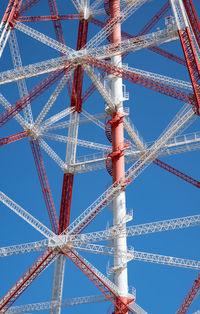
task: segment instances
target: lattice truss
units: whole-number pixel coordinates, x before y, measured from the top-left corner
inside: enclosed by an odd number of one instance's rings
[[[151,1],[145,0],[121,0],[120,14],[112,17],[111,8],[115,0],[73,0],[67,2],[59,0],[11,0],[1,2],[2,21],[0,25],[1,87],[0,97],[1,155],[1,189],[0,193],[1,209],[1,288],[0,313],[21,313],[48,310],[52,313],[60,313],[63,307],[95,303],[95,308],[84,305],[88,312],[129,313],[173,313],[186,313],[190,306],[193,311],[198,311],[199,275],[194,279],[200,268],[200,256],[198,248],[198,227],[200,223],[197,190],[200,186],[198,179],[198,151],[200,147],[199,116],[200,98],[200,28],[197,14],[200,9],[199,2],[190,0]],[[112,221],[115,199],[126,190],[127,208],[131,207],[117,223]],[[115,160],[123,155],[126,167],[125,175],[109,184],[109,174],[114,178],[113,169]],[[115,279],[128,265],[129,272],[129,284],[135,287],[123,294]],[[115,123],[121,123],[125,133],[125,140],[116,147],[113,143],[113,131]],[[111,85],[120,78],[123,80],[121,97],[116,97]],[[114,42],[113,38],[114,30],[120,23],[122,28],[120,41]],[[116,247],[116,242],[127,238],[128,248]],[[122,55],[122,63],[113,62]],[[100,290],[101,295],[94,295],[94,289]],[[123,110],[119,111],[119,104],[124,103]],[[102,305],[96,303],[110,301]]]

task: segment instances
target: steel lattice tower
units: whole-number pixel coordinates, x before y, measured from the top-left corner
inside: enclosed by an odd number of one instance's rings
[[[200,224],[200,215],[190,209],[185,216],[178,214],[169,219],[168,213],[174,213],[175,209],[167,208],[171,196],[171,204],[176,205],[172,195],[178,195],[180,204],[188,201],[193,204],[195,189],[200,187],[200,181],[163,161],[159,158],[200,150],[200,135],[198,131],[200,99],[200,25],[195,1],[189,0],[152,1],[144,0],[72,0],[67,4],[62,0],[9,0],[2,4],[3,12],[0,27],[0,54],[2,70],[0,74],[0,117],[2,156],[2,187],[0,192],[1,210],[5,212],[1,228],[4,235],[0,250],[0,258],[21,255],[20,262],[10,262],[6,267],[7,271],[2,276],[2,293],[0,303],[0,313],[18,313],[48,310],[52,313],[61,313],[61,307],[109,301],[104,307],[105,312],[119,314],[151,312],[141,300],[145,298],[145,288],[156,286],[159,278],[162,286],[166,286],[164,278],[155,277],[154,284],[141,269],[128,267],[134,260],[200,271],[200,263],[196,247],[193,258],[188,257],[191,248],[196,246],[196,230],[191,237],[182,236],[180,242],[184,247],[185,258],[153,253],[153,243],[148,253],[129,246],[127,238],[160,232],[164,249],[168,249],[168,241],[164,231],[172,230],[170,249],[176,250],[177,232],[183,233]],[[198,294],[200,285],[200,275],[175,275],[174,269],[173,276],[181,279],[185,289],[189,290],[184,299],[184,291],[179,283],[180,300],[171,293],[167,297],[175,303],[177,313],[186,313]],[[140,217],[152,217],[145,211],[137,219],[137,206],[140,211],[150,195],[162,201],[159,189],[161,185],[164,190],[169,185],[169,191],[161,206],[167,210],[167,215],[155,210],[155,222],[141,223]],[[37,277],[46,278],[47,286],[40,293],[52,299],[44,302],[19,305],[22,297],[30,303],[25,290],[30,291]],[[156,166],[166,170],[181,184],[188,186],[189,196],[178,190],[174,191],[167,178],[165,183],[156,184],[157,177],[152,174]],[[84,288],[85,281],[76,282],[71,267],[73,263],[102,295],[84,295],[93,288]],[[81,296],[76,296],[65,299],[64,281],[66,273],[70,274],[70,285],[84,292]],[[144,133],[154,135],[154,128],[158,138],[151,142],[145,141],[136,128],[135,123],[144,125]],[[24,221],[21,228],[16,227],[5,209],[9,209]],[[135,107],[140,101],[140,116],[132,107],[132,89],[136,96]],[[109,256],[109,265],[105,257],[101,257],[99,264],[94,257],[89,261],[91,254]],[[38,253],[36,258],[22,262],[26,253]],[[145,189],[139,177],[143,178],[147,172],[149,187]],[[140,190],[130,191],[129,185],[133,184],[140,180]],[[172,75],[162,75],[162,67],[169,73],[178,73],[181,80]],[[154,100],[157,107],[146,108]],[[145,71],[147,64],[156,71]],[[108,174],[112,177],[112,182],[107,186]],[[134,214],[128,209],[131,202],[134,208]],[[136,239],[133,245],[145,245]],[[195,168],[195,159],[191,164],[191,157],[188,162]],[[47,278],[53,267],[52,279]],[[43,277],[49,265],[48,276]],[[154,217],[153,201],[150,206]],[[135,216],[133,225],[128,224]],[[159,95],[151,98],[150,93]],[[136,63],[143,65],[136,69]],[[166,105],[171,101],[174,107]],[[136,287],[130,290],[130,283]],[[12,273],[17,269],[17,277]],[[29,233],[30,225],[34,231]],[[13,304],[19,298],[18,305]]]

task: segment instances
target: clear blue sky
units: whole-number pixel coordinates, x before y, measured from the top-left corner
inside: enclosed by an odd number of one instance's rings
[[[133,220],[129,225],[179,217],[199,214],[199,193],[198,189],[152,164],[127,189],[127,209],[133,209]],[[179,307],[198,273],[198,271],[133,261],[128,264],[129,285],[137,288],[137,301],[148,313],[157,314],[173,314]],[[24,140],[1,147],[1,190],[45,224],[50,226],[28,139]],[[184,103],[171,98],[132,84],[124,82],[130,94],[130,100],[123,105],[130,107],[130,116],[146,142],[157,138]],[[189,230],[171,231],[128,239],[128,246],[134,246],[135,250],[192,259],[200,260],[199,244],[199,226]],[[106,188],[107,184],[111,184],[111,178],[105,169],[90,173],[76,175],[73,189],[71,221],[75,218],[95,200]],[[0,204],[1,217],[0,222],[0,247],[33,241],[42,239],[41,235],[18,217],[2,204]],[[141,52],[131,53],[127,59],[130,66],[185,80],[189,80],[187,68],[146,50]],[[0,259],[1,271],[0,297],[4,295],[37,258],[39,253],[15,256]],[[98,290],[74,264],[67,260],[63,297],[64,299],[80,296],[100,294]],[[15,305],[46,301],[51,300],[51,289],[53,273],[53,264],[47,270],[42,273],[17,301]],[[25,65],[59,56],[57,52],[17,32],[23,64]],[[199,151],[161,158],[164,161],[198,180],[200,176],[199,163]],[[122,29],[132,34],[136,34],[149,20],[166,1],[153,1],[149,2],[142,8],[123,25]],[[63,174],[56,164],[42,151],[56,207],[59,212]],[[80,127],[79,138],[101,143],[109,144],[103,131],[92,125],[88,124]],[[62,313],[106,313],[109,306],[109,302],[96,305],[85,305],[81,307],[63,308]],[[63,21],[62,24],[67,45],[75,49],[78,29],[78,21]],[[112,217],[109,209],[105,208],[99,216],[85,231],[104,230],[108,222],[112,225]],[[104,111],[104,101],[97,92],[83,105],[84,109],[91,113],[100,113]],[[0,91],[7,98],[9,102],[14,103],[19,97],[16,83],[1,86]],[[109,258],[96,255],[82,254],[105,274]],[[31,104],[34,118],[38,115],[53,89],[51,89]],[[66,87],[49,116],[69,106],[70,102]],[[54,38],[54,31],[51,21],[27,24]],[[42,0],[26,15],[49,15],[48,1]],[[10,121],[7,125],[1,128],[1,138],[22,131],[15,121]],[[8,44],[0,61],[1,71],[13,68]],[[60,14],[71,14],[76,13],[70,1],[57,0]],[[165,49],[183,57],[179,42],[175,42],[164,45]],[[65,144],[55,144],[48,142],[63,159],[65,155]],[[27,80],[28,91],[37,84],[44,76]],[[198,296],[191,307],[189,313],[193,313],[200,308],[200,300]],[[98,31],[98,27],[89,23],[89,39]],[[199,119],[186,132],[199,131]],[[0,12],[2,16],[6,8],[8,1],[0,1]],[[78,148],[78,156],[89,154],[94,151]],[[200,4],[198,0],[193,0],[197,12],[200,17]],[[164,28],[164,19],[153,29]],[[84,90],[91,83],[85,77]],[[105,17],[101,15],[100,19],[104,21]]]

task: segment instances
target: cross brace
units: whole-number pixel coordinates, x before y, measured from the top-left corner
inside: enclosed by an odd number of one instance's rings
[[[24,138],[28,136],[28,132],[26,131],[22,131],[24,132],[17,133],[13,135],[11,135],[7,137],[0,139],[0,146],[14,142]]]

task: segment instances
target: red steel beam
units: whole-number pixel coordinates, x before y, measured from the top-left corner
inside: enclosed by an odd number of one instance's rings
[[[186,61],[182,58],[161,48],[156,46],[154,47],[149,47],[148,49],[152,51],[169,59],[184,66],[186,66]]]
[[[61,43],[65,44],[64,36],[63,34],[62,27],[60,21],[61,20],[53,20],[54,29],[56,34],[57,41]],[[56,16],[57,15],[58,17],[58,10],[56,0],[48,0],[50,11],[52,16]]]
[[[18,20],[20,22],[32,22],[45,21],[49,21],[66,20],[72,20],[79,19],[81,15],[75,14],[72,15],[59,15],[43,16],[26,16],[18,17],[17,21]]]
[[[193,185],[197,187],[198,188],[200,188],[200,181],[198,181],[187,175],[178,170],[171,166],[158,159],[156,159],[152,162],[155,164],[164,169],[180,178]]]
[[[134,83],[135,84],[142,86],[160,93],[188,103],[191,103],[192,105],[196,105],[196,100],[195,102],[194,94],[186,92],[186,91],[173,87],[164,83],[158,82],[139,74],[132,73],[128,70],[120,67],[114,66],[111,63],[89,57],[88,56],[86,62],[95,66],[96,68],[105,70],[107,73],[112,74],[118,76],[123,76],[123,78]]]
[[[185,30],[180,30],[178,31],[181,43],[186,61],[188,70],[192,84],[194,92],[194,94],[196,109],[197,114],[199,114],[200,104],[200,64],[196,51],[191,34],[188,26],[187,28],[186,26]]]
[[[50,87],[57,81],[68,71],[71,69],[71,66],[68,66],[68,69],[64,68],[60,70],[54,72],[49,75],[33,88],[25,95],[13,104],[10,108],[5,110],[0,116],[0,127],[7,123],[7,122],[23,109],[27,106],[28,103],[33,101],[34,100]]]
[[[60,20],[52,20],[56,36],[57,41],[65,45],[65,41],[63,33],[62,26]],[[58,14],[58,9],[57,5],[56,0],[48,0],[49,7],[51,15],[52,16],[57,16]],[[69,80],[67,80],[67,86],[70,97],[71,95],[72,88],[71,83],[71,79]],[[61,54],[60,52],[61,56],[63,56],[62,52]]]
[[[52,195],[47,176],[44,163],[41,152],[39,144],[37,140],[32,140],[34,141],[30,141],[30,143],[35,163],[42,191],[47,209],[51,224],[53,232],[58,235],[58,225],[59,227],[58,219],[53,199]]]
[[[167,1],[161,8],[150,20],[140,31],[137,35],[137,36],[141,36],[145,34],[155,26],[160,20],[168,11],[171,8],[170,1]]]
[[[75,107],[75,110],[80,113],[82,109],[82,99],[81,97],[82,93],[83,77],[84,71],[80,64],[78,65],[74,72],[73,88],[71,100],[71,107]],[[88,27],[88,21],[87,21],[83,19],[79,21],[78,37],[77,44],[77,51],[83,48],[85,45],[87,41]]]
[[[15,284],[4,296],[0,301],[0,313],[5,313],[8,309],[18,298],[34,280],[50,263],[55,257],[58,253],[48,249],[46,249],[40,256],[24,274]]]
[[[11,135],[7,137],[0,139],[0,146],[14,142],[24,138],[28,136],[28,132],[26,131],[22,131],[24,132],[17,133],[13,135]]]
[[[2,22],[6,23],[12,9],[12,7],[14,3],[15,0],[10,0],[7,7],[3,17]]]
[[[20,16],[24,14],[25,13],[30,9],[41,0],[26,0],[21,7],[18,13],[18,16]]]
[[[7,8],[2,20],[5,23],[9,23],[10,26],[13,27],[13,20],[16,19],[23,0],[10,0],[10,1]]]
[[[73,179],[74,175],[70,173],[65,173],[63,178],[63,182],[61,202],[60,210],[59,223],[59,233],[63,232],[69,225],[70,218],[71,204],[73,184]],[[81,96],[82,92],[83,76],[84,72],[81,66],[80,65],[74,70],[73,86],[71,98],[71,107],[75,107],[76,112],[81,112],[82,108],[82,98]],[[86,44],[87,40],[88,26],[88,22],[85,20],[80,20],[79,23],[78,35],[77,44],[77,50],[79,50]]]
[[[71,205],[72,193],[73,183],[73,179],[74,175],[70,173],[65,173],[63,177],[62,195],[61,200],[60,212],[59,221],[59,229],[58,234],[62,233],[69,225],[70,215]]]
[[[183,1],[187,14],[188,17],[193,31],[197,42],[200,50],[200,24],[199,20],[197,16],[196,9],[195,11],[194,5],[192,0],[183,0]]]
[[[64,247],[66,248],[62,250],[65,255],[86,275],[96,286],[96,287],[100,289],[103,294],[114,304],[117,310],[116,314],[117,313],[120,314],[129,313],[129,312],[134,314],[133,310],[132,310],[123,302],[121,298],[116,295],[100,277],[81,259],[80,255],[78,255],[69,247]],[[135,300],[130,300],[128,304],[134,301]]]
[[[200,273],[199,273],[196,278],[190,289],[183,302],[176,314],[183,314],[187,313],[188,310],[190,306],[194,300],[199,290],[200,286]]]

